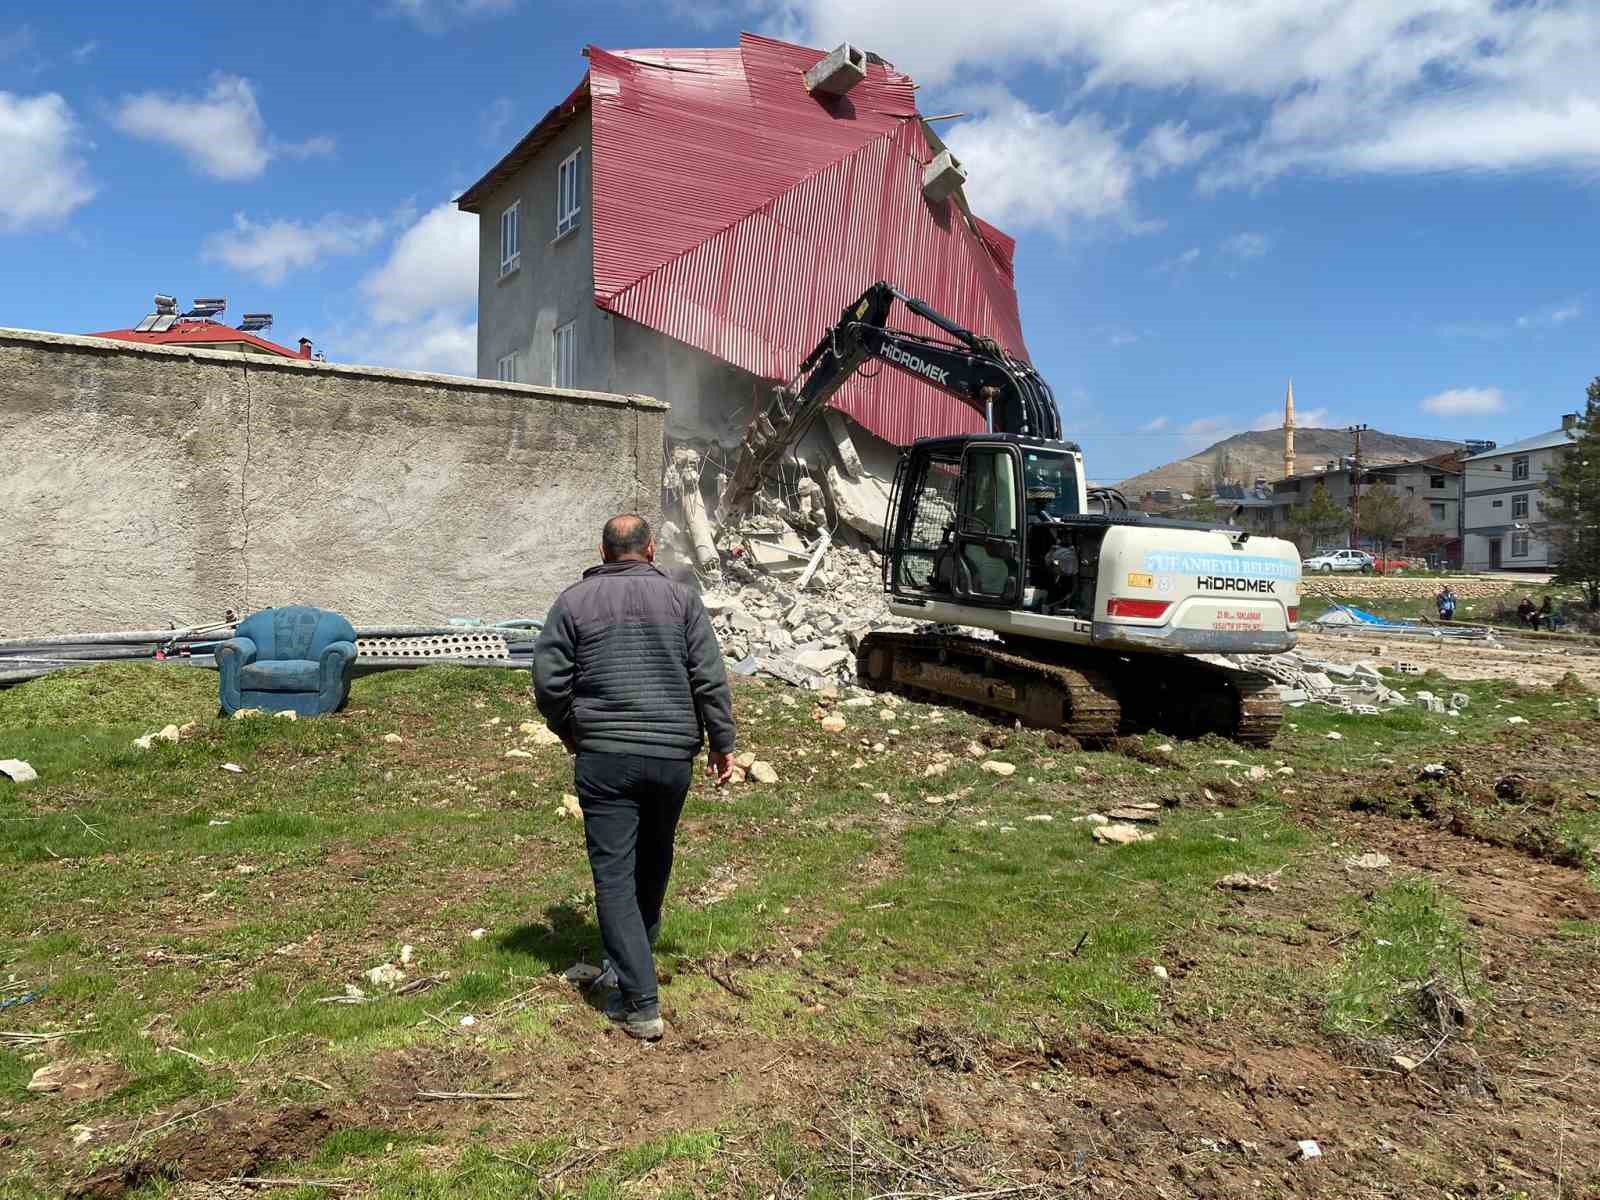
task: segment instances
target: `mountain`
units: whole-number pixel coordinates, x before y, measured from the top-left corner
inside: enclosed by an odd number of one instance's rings
[[[1225,439],[1195,454],[1152,469],[1123,481],[1117,487],[1133,501],[1151,490],[1195,491],[1198,479],[1210,481],[1219,462],[1225,462],[1227,479],[1250,485],[1260,476],[1270,481],[1283,477],[1283,430],[1278,428],[1241,433]],[[1362,459],[1373,466],[1423,459],[1461,449],[1462,443],[1443,440],[1406,437],[1369,429],[1362,433]],[[1353,435],[1345,429],[1300,428],[1296,430],[1296,466],[1299,473],[1312,472],[1353,452]]]

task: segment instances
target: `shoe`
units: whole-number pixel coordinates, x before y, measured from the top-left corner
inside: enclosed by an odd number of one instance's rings
[[[619,991],[610,999],[604,1009],[605,1015],[627,1035],[641,1041],[655,1041],[664,1037],[665,1027],[664,1023],[657,1010],[650,1013],[634,1011],[628,1008]]]

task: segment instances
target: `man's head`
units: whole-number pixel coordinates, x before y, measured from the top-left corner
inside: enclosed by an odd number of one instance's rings
[[[605,524],[602,535],[601,551],[603,562],[613,562],[627,560],[654,562],[656,549],[649,523],[637,514],[625,513],[613,517]]]

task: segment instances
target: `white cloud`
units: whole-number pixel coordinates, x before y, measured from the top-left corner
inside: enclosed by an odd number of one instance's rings
[[[1200,247],[1190,247],[1177,255],[1161,262],[1154,268],[1154,272],[1159,274],[1182,271],[1191,267],[1203,256]]]
[[[79,149],[81,142],[77,121],[68,103],[55,92],[26,97],[0,90],[0,163],[4,163],[4,184],[0,188],[0,232],[18,232],[26,229],[58,226],[96,193]]]
[[[462,213],[448,200],[427,211],[397,238],[384,262],[360,283],[367,302],[367,321],[338,340],[338,353],[348,361],[469,376],[476,375],[476,307],[478,260],[478,217]]]
[[[312,267],[328,257],[353,255],[371,247],[382,236],[386,224],[378,218],[355,218],[333,213],[312,224],[280,219],[257,222],[238,212],[232,229],[209,234],[202,243],[202,259],[219,263],[276,286],[292,271]]]
[[[519,0],[389,0],[388,11],[392,14],[409,20],[427,33],[441,33],[453,25],[476,18],[505,15],[517,7]]]
[[[1188,131],[1188,122],[1168,122],[1155,125],[1146,134],[1140,143],[1138,151],[1142,169],[1148,174],[1156,174],[1189,166],[1206,156],[1220,144],[1223,135],[1218,131],[1205,131],[1191,135]]]
[[[1593,88],[1592,65],[1600,55],[1600,6],[1588,0],[1295,0],[1019,0],[987,8],[976,22],[966,0],[884,0],[864,7],[858,0],[750,0],[771,23],[824,47],[845,39],[882,53],[930,87],[1040,67],[1060,72],[1066,91],[1082,99],[1129,87],[1196,100],[1213,113],[1216,96],[1247,102],[1248,121],[1204,178],[1213,186],[1252,184],[1289,171],[1399,173],[1428,171],[1560,168],[1586,172],[1600,165],[1600,100]]]
[[[113,117],[115,126],[131,136],[168,145],[182,152],[194,169],[219,180],[247,180],[259,176],[275,156],[303,157],[332,152],[334,141],[325,135],[285,144],[269,136],[250,80],[220,73],[213,76],[210,90],[203,95],[178,95],[150,92],[124,96]]]
[[[1243,231],[1226,239],[1222,244],[1222,249],[1225,254],[1241,259],[1254,259],[1265,255],[1272,245],[1270,236],[1259,232]]]
[[[427,212],[400,236],[384,264],[361,282],[374,318],[381,322],[413,321],[433,311],[474,304],[477,296],[479,218],[459,211],[449,200]]]
[[[1129,220],[1136,171],[1133,156],[1095,113],[1067,117],[1041,112],[1003,91],[989,92],[978,116],[951,127],[944,137],[969,172],[965,192],[977,213],[1007,228],[1037,227],[1064,233],[1072,221]]]
[[[1515,323],[1518,328],[1524,329],[1559,326],[1581,317],[1583,313],[1582,304],[1576,300],[1551,306],[1518,317]]]
[[[1170,423],[1170,419],[1165,415],[1156,417],[1139,428],[1138,432],[1145,434],[1157,433],[1166,429]]]
[[[1333,427],[1330,415],[1330,409],[1325,406],[1311,409],[1296,409],[1296,428],[1300,429]],[[1284,412],[1281,407],[1266,410],[1258,416],[1251,426],[1252,430],[1261,431],[1283,428]]]
[[[338,340],[340,359],[363,364],[472,377],[476,375],[477,348],[476,321],[471,316],[436,312],[418,321],[392,325],[366,326]]]
[[[69,52],[69,57],[75,64],[82,65],[88,63],[101,46],[98,40],[90,40],[77,46]]]
[[[1449,389],[1429,396],[1421,401],[1420,407],[1424,412],[1444,417],[1489,415],[1505,410],[1505,400],[1498,387]]]
[[[1235,427],[1229,420],[1217,417],[1196,418],[1184,425],[1181,432],[1186,435],[1211,437],[1223,435],[1232,431]]]

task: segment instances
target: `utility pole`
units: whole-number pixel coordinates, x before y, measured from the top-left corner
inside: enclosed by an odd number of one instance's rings
[[[1362,468],[1361,455],[1361,434],[1369,428],[1367,424],[1351,425],[1348,430],[1354,437],[1354,447],[1352,477],[1352,500],[1351,549],[1359,549],[1360,523],[1360,492]]]

